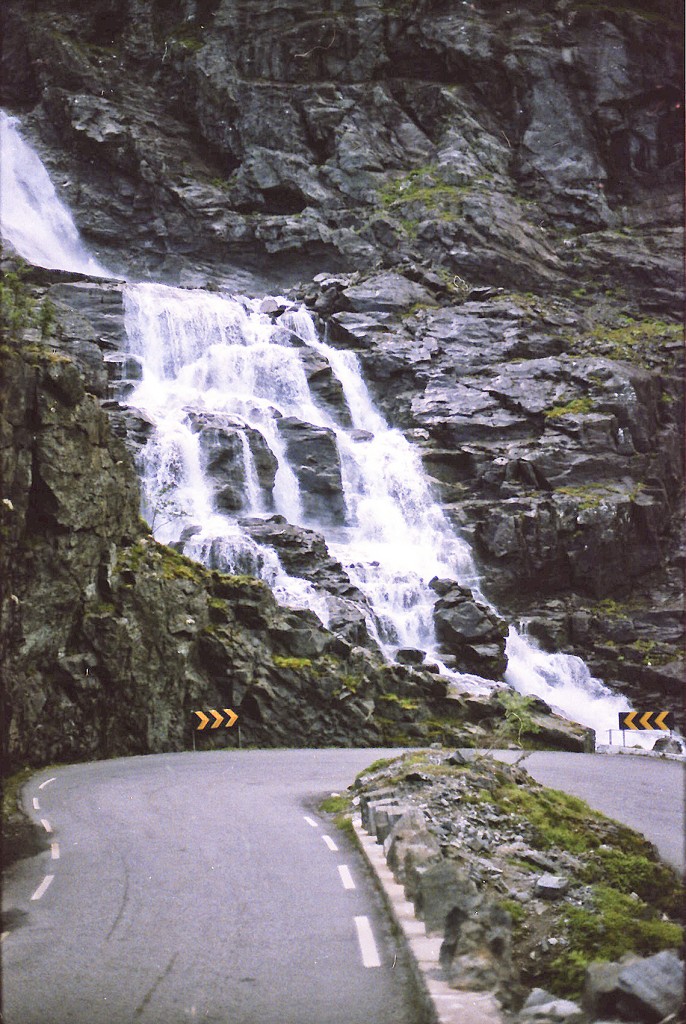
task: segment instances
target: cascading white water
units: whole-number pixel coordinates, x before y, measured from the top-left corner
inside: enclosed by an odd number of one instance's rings
[[[17,120],[0,111],[0,229],[2,236],[13,245],[18,254],[30,263],[47,268],[70,271],[96,276],[112,276],[88,252],[81,240],[71,214],[61,202],[40,158],[22,138],[17,129]]]
[[[130,347],[144,362],[143,380],[130,399],[156,426],[144,454],[144,512],[160,541],[181,544],[188,555],[217,568],[252,573],[268,580],[280,601],[311,607],[327,625],[330,613],[328,600],[305,580],[287,576],[273,550],[252,540],[237,516],[217,508],[217,487],[208,474],[202,432],[214,429],[239,438],[235,462],[243,466],[243,517],[279,512],[291,523],[317,527],[371,607],[370,630],[389,653],[404,645],[435,653],[432,612],[435,596],[427,584],[434,575],[459,580],[483,600],[469,547],[455,535],[432,497],[417,454],[399,431],[390,429],[371,401],[353,352],[335,350],[319,339],[307,310],[289,310],[277,325],[258,311],[259,301],[155,285],[128,285],[124,291]],[[69,212],[61,203],[39,158],[17,133],[15,119],[0,111],[2,138],[2,191],[0,195],[2,234],[26,260],[42,266],[112,277],[84,248]],[[512,627],[508,640],[507,682],[522,693],[537,695],[568,717],[594,728],[602,741],[604,731],[617,727],[617,711],[628,709],[628,701],[593,678],[581,659],[558,654],[544,654]],[[346,513],[344,526],[306,519],[298,485],[278,424],[281,417],[293,417],[333,432],[339,454]],[[316,401],[310,390],[299,350],[303,344],[325,358],[343,389],[352,427]],[[257,470],[251,438],[258,437],[279,463],[272,489],[266,490]],[[458,679],[466,688],[490,684],[464,675]],[[652,745],[653,740],[631,735],[633,744]]]
[[[438,506],[433,502],[416,453],[398,431],[390,429],[370,401],[353,354],[337,352],[319,340],[310,317],[304,309],[283,316],[278,326],[258,311],[258,303],[154,285],[136,285],[126,289],[126,315],[131,347],[144,363],[143,381],[130,400],[156,424],[156,434],[146,453],[146,490],[153,523],[160,508],[174,511],[158,532],[164,540],[177,542],[201,532],[206,545],[212,530],[226,555],[227,536],[236,536],[236,520],[216,514],[209,481],[198,469],[198,426],[230,424],[242,432],[242,450],[248,447],[245,431],[258,431],[280,462],[272,509],[295,524],[311,526],[326,535],[329,548],[340,561],[373,610],[368,627],[389,654],[400,647],[417,647],[435,654],[432,608],[436,597],[427,584],[433,576],[454,578],[475,588],[479,584],[469,549],[451,530]],[[346,523],[333,526],[303,514],[296,478],[279,435],[278,419],[290,416],[333,432],[340,458]],[[316,350],[337,372],[353,424],[344,425],[311,394],[301,354],[307,348]],[[244,511],[255,514],[261,511],[254,499]],[[190,554],[196,538],[185,546]]]

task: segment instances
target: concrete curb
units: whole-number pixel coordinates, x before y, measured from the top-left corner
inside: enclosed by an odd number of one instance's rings
[[[434,1015],[436,1024],[503,1024],[503,1017],[498,1003],[492,993],[459,991],[452,988],[443,980],[439,957],[442,940],[440,936],[427,936],[424,924],[415,917],[413,904],[406,900],[403,887],[395,881],[394,877],[386,862],[383,847],[377,843],[376,837],[367,833],[362,827],[359,815],[353,815],[353,827],[363,854],[376,877],[391,916],[399,930],[404,934],[410,952],[416,978]]]

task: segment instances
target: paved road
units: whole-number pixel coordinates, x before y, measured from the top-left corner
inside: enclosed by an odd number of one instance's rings
[[[424,1024],[403,950],[396,943],[376,893],[355,850],[316,812],[321,796],[346,787],[357,772],[388,751],[358,750],[290,751],[234,751],[165,755],[76,766],[37,774],[24,790],[25,805],[35,820],[47,823],[45,854],[19,862],[6,874],[2,899],[11,924],[2,944],[5,1024],[177,1024],[196,1021],[229,1024]],[[602,811],[645,832],[674,866],[683,867],[683,764],[643,758],[541,752],[530,756],[525,765],[539,781],[577,794]],[[355,918],[368,919],[380,966],[366,966],[375,949],[362,944]],[[512,761],[516,751],[500,755]]]
[[[5,879],[3,898],[12,919],[2,946],[5,1024],[177,1024],[197,1021],[226,1024],[418,1024],[425,1022],[404,952],[392,934],[380,900],[354,848],[316,809],[322,797],[346,787],[381,751],[234,751],[165,755],[74,766],[35,776],[23,794],[32,817],[47,822],[52,851],[14,865]],[[374,949],[363,937],[369,929],[381,964],[374,967]]]
[[[637,755],[578,754],[559,752],[534,752],[523,763],[523,767],[543,785],[563,790],[583,799],[598,811],[641,832],[655,844],[662,859],[682,873],[686,867],[685,778],[686,766],[682,762]],[[511,762],[521,755],[516,751],[498,752],[500,758]]]

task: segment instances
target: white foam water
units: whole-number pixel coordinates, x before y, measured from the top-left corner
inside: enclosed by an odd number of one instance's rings
[[[47,268],[76,272],[96,276],[113,276],[88,251],[83,243],[69,210],[59,199],[54,186],[38,155],[22,138],[17,128],[18,121],[0,110],[0,232],[22,258],[33,264]]]
[[[167,525],[159,530],[166,541],[179,542],[188,531],[211,521],[214,530],[235,536],[236,520],[217,515],[210,480],[201,468],[198,441],[191,422],[229,422],[243,433],[243,450],[249,449],[247,431],[259,432],[279,461],[272,509],[295,524],[312,527],[325,534],[329,547],[372,608],[368,628],[390,656],[400,647],[417,647],[436,656],[432,611],[436,596],[427,584],[435,576],[452,578],[476,588],[479,581],[468,546],[454,534],[431,495],[417,454],[399,431],[390,429],[372,403],[353,354],[338,352],[319,340],[309,313],[303,308],[284,315],[277,325],[258,311],[258,302],[154,285],[127,286],[124,304],[131,348],[144,362],[143,381],[130,400],[156,424],[156,434],[145,454],[143,476],[152,522],[164,508]],[[278,420],[289,415],[332,432],[338,449],[346,513],[346,524],[334,526],[305,516],[297,479],[278,431]],[[308,345],[327,360],[341,384],[353,423],[344,425],[310,393],[301,353]],[[247,514],[259,515],[266,507],[253,478],[252,488],[246,488]]]

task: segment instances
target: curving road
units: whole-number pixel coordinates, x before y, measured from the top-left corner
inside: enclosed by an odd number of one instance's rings
[[[227,1024],[425,1024],[404,950],[392,933],[375,888],[352,845],[315,810],[323,796],[344,788],[378,753],[370,750],[231,751],[135,758],[70,767],[35,776],[23,793],[28,811],[52,830],[45,837],[59,846],[15,865],[4,881],[4,898],[12,929],[2,944],[5,1024],[179,1024],[193,1021]]]
[[[41,855],[16,863],[4,877],[3,993],[4,1024],[180,1024],[191,1021],[234,1024],[426,1024],[402,944],[395,939],[379,897],[356,850],[316,809],[323,795],[344,789],[373,759],[399,751],[335,750],[226,751],[152,756],[67,767],[33,776],[22,794],[27,810],[45,832],[47,850]],[[599,809],[649,835],[669,862],[683,867],[683,764],[654,759],[540,752],[528,758],[525,766],[539,781],[577,794]],[[517,752],[498,755],[511,761]]]

